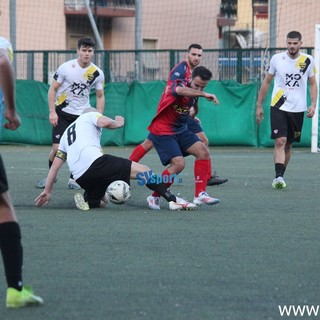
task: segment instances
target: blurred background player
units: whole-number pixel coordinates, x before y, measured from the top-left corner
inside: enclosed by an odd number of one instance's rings
[[[96,108],[102,115],[105,107],[104,86],[105,79],[103,71],[95,65],[92,61],[94,55],[95,43],[91,38],[81,38],[78,42],[78,48],[77,50],[78,58],[65,62],[58,68],[53,77],[48,94],[48,101],[50,113],[49,120],[52,126],[52,148],[49,155],[49,170],[54,159],[59,143],[61,137],[66,128],[74,121],[75,121],[85,108],[90,107],[90,102],[89,98],[91,89],[95,89],[96,95]],[[80,189],[80,187],[75,181],[71,174],[68,184],[68,189]],[[38,182],[37,187],[44,188],[46,183],[46,177]]]
[[[189,46],[186,55],[186,59],[175,66],[170,72],[169,76],[168,81],[179,80],[185,80],[190,83],[193,69],[200,64],[202,58],[203,50],[201,45],[193,43]],[[209,142],[207,137],[204,132],[201,126],[200,120],[196,117],[198,110],[192,109],[191,112],[190,117],[187,122],[188,128],[192,132],[196,134],[207,147],[209,146]],[[130,159],[138,163],[144,156],[147,153],[153,148],[153,142],[147,138],[133,150],[129,158]],[[210,158],[208,174],[207,179],[207,185],[209,186],[222,184],[228,181],[228,179],[220,179],[216,171],[212,174],[212,169],[211,158]]]
[[[13,205],[10,198],[7,178],[3,162],[0,155],[0,247],[2,255],[7,285],[6,304],[7,308],[19,308],[31,304],[35,305],[43,303],[43,299],[33,294],[31,288],[24,286],[22,278],[23,252],[21,241],[21,233]],[[16,112],[15,101],[15,96],[14,71],[11,64],[13,57],[13,53],[11,43],[6,39],[0,36],[0,122],[2,123],[3,112],[6,120],[4,127],[10,130],[16,130],[21,124],[20,118]]]
[[[273,78],[275,78],[270,111],[271,131],[271,138],[274,139],[274,155],[275,177],[272,183],[272,187],[278,189],[282,189],[286,187],[286,183],[283,177],[287,166],[291,157],[292,142],[300,142],[305,111],[307,111],[307,117],[310,118],[314,116],[317,101],[318,91],[315,75],[315,66],[313,56],[299,52],[302,45],[302,37],[299,31],[292,31],[287,34],[286,44],[288,51],[280,53],[274,55],[271,59],[269,68],[261,87],[256,104],[256,118],[258,125],[264,117],[262,105]],[[307,86],[308,80],[310,85],[311,106],[307,109]]]

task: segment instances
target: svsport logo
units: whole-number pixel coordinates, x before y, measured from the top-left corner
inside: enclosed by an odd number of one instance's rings
[[[152,184],[169,183],[182,184],[182,178],[177,175],[178,174],[167,175],[155,174],[150,170],[151,171],[141,172],[136,175],[137,183],[139,186],[143,186],[147,184]]]

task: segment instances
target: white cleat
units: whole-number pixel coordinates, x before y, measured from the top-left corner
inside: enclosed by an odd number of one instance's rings
[[[284,189],[286,186],[286,184],[283,178],[284,177],[279,176],[281,177],[278,177],[273,180],[272,187],[276,189]]]
[[[176,202],[172,201],[169,202],[169,209],[174,211],[185,210],[194,210],[198,207],[195,204],[188,202],[185,200],[181,198],[176,197]]]
[[[74,197],[74,200],[77,208],[81,210],[86,211],[90,209],[89,204],[86,202],[85,201],[83,195],[80,193],[76,193]]]
[[[220,203],[220,199],[211,197],[205,192],[200,192],[198,196],[199,197],[194,197],[193,203],[196,205],[200,205],[204,204],[211,205],[215,204]]]
[[[154,210],[160,210],[160,197],[156,197],[151,195],[147,197],[147,201],[148,203],[149,209]]]
[[[74,180],[75,179],[69,178],[68,184],[68,188],[71,189],[75,190],[79,190],[81,189],[80,185]]]

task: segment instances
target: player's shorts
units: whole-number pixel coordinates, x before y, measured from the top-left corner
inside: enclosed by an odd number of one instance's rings
[[[187,126],[189,131],[191,131],[191,132],[196,134],[202,132],[203,132],[203,130],[199,122],[195,119],[191,117],[188,117],[187,122]]]
[[[196,142],[201,141],[196,134],[193,133],[188,130],[180,134],[172,135],[155,135],[150,133],[147,138],[152,141],[157,152],[163,165],[165,166],[169,164],[172,158],[179,156],[183,156],[184,157],[190,155],[185,151],[189,148]]]
[[[300,142],[303,123],[304,117],[304,112],[293,113],[291,112],[283,111],[275,107],[271,107],[270,110],[271,132],[271,138],[276,139],[282,137],[287,137],[287,141],[290,143],[296,142]]]
[[[3,161],[1,155],[0,156],[0,192],[1,194],[7,191],[8,191],[8,182],[7,178]]]
[[[111,155],[105,154],[94,161],[85,173],[79,178],[76,181],[85,191],[84,197],[86,201],[88,201],[90,208],[98,207],[100,203],[100,199],[104,197],[106,190],[110,183],[117,180],[121,180],[124,181],[130,185],[131,166],[132,162],[131,160]]]
[[[79,116],[70,114],[63,111],[60,108],[56,107],[55,110],[58,116],[58,124],[57,126],[52,128],[52,143],[55,144],[59,144],[61,137],[68,126],[76,120]]]

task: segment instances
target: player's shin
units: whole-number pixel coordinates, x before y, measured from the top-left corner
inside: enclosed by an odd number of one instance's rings
[[[176,196],[171,193],[170,190],[167,189],[167,184],[162,182],[160,183],[147,183],[146,185],[149,189],[154,191],[161,195],[161,196],[169,202],[172,201],[176,202]],[[150,178],[149,182],[151,180]]]
[[[210,160],[206,160],[205,159],[201,160],[196,160],[194,166],[195,186],[195,196],[198,196],[200,192],[206,191],[207,181],[207,177],[209,166],[209,164]]]

